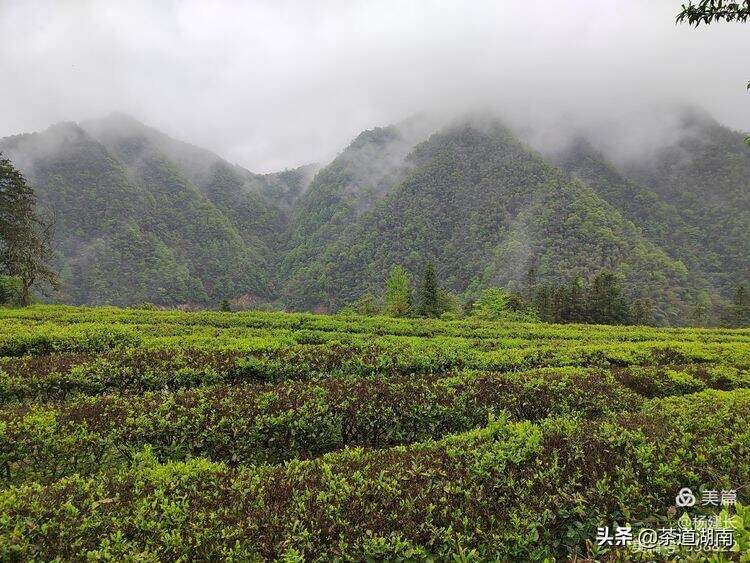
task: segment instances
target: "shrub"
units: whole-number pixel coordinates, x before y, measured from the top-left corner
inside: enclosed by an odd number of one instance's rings
[[[617,558],[617,554],[593,545],[597,527],[613,522],[642,523],[654,518],[676,527],[667,511],[680,487],[736,488],[744,505],[748,501],[743,486],[750,478],[750,459],[746,453],[750,418],[750,391],[712,392],[652,401],[639,410],[588,421],[569,417],[548,419],[537,424],[497,418],[481,429],[407,447],[368,451],[353,449],[280,466],[229,467],[201,459],[159,465],[147,448],[129,468],[84,478],[74,475],[48,486],[31,484],[0,491],[0,559],[154,558],[163,559],[248,560],[283,558],[292,555],[314,559],[417,558],[451,559],[454,554],[472,552],[478,560],[540,560],[547,558]]]

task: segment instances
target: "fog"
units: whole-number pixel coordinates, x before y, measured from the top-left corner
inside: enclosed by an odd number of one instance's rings
[[[721,23],[695,29],[673,23],[682,0],[555,0],[547,2],[475,1],[470,2],[336,1],[305,2],[165,1],[64,1],[0,0],[0,136],[44,129],[53,123],[101,117],[115,111],[127,113],[177,138],[205,147],[256,172],[269,172],[306,163],[328,161],[362,130],[393,123],[416,113],[451,114],[489,107],[516,125],[534,127],[539,138],[553,142],[574,130],[624,120],[642,108],[696,103],[732,129],[750,130],[750,96],[746,90],[750,67],[743,65],[750,25]],[[631,145],[646,146],[665,131],[648,119],[638,122]]]

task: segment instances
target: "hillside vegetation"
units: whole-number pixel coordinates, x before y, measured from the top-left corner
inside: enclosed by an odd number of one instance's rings
[[[362,133],[329,164],[258,176],[209,152],[173,139],[126,116],[55,126],[44,132],[0,139],[0,151],[10,157],[36,190],[40,207],[54,211],[56,264],[62,286],[55,298],[75,304],[136,304],[149,302],[164,306],[215,307],[224,299],[236,306],[334,311],[371,293],[379,294],[393,265],[401,265],[414,280],[429,261],[435,264],[442,288],[466,303],[482,288],[494,286],[527,293],[530,271],[538,287],[590,281],[603,270],[616,274],[628,299],[648,303],[651,323],[716,325],[739,285],[750,279],[750,186],[750,154],[742,138],[699,111],[675,110],[678,131],[645,158],[615,159],[584,136],[554,152],[537,153],[497,120],[478,116],[441,125],[423,117]]]
[[[750,468],[750,330],[682,329],[435,320],[277,313],[193,313],[131,309],[36,306],[0,312],[0,560],[103,558],[153,560],[196,558],[203,560],[285,558],[292,560],[435,558],[530,560],[573,557],[614,558],[618,548],[596,545],[597,528],[621,521],[637,528],[678,524],[670,508],[681,487],[738,490],[736,550],[750,549],[742,525]],[[715,514],[718,508],[695,506],[690,514]],[[629,551],[618,555],[632,561],[639,555]]]

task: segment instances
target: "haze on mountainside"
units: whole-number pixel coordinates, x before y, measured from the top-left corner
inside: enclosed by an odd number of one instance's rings
[[[555,0],[551,2],[423,2],[277,1],[237,3],[232,1],[100,2],[79,0],[71,2],[1,0],[0,9],[0,75],[6,78],[0,91],[0,137],[41,130],[56,122],[87,120],[122,111],[174,137],[208,149],[256,173],[273,172],[313,162],[327,163],[362,130],[394,123],[421,112],[456,115],[485,106],[521,126],[545,127],[537,137],[555,143],[576,127],[631,123],[623,117],[650,104],[682,102],[697,105],[731,128],[750,130],[750,104],[744,88],[748,72],[731,57],[716,54],[745,52],[747,28],[740,23],[694,28],[675,25],[678,0]],[[662,123],[645,121],[626,128],[617,146],[629,150],[663,134]]]
[[[617,273],[629,298],[652,302],[654,322],[672,324],[696,322],[694,311],[727,301],[735,287],[750,277],[750,153],[737,129],[750,125],[742,73],[720,62],[702,65],[710,48],[732,49],[740,37],[732,27],[698,33],[673,27],[675,5],[639,2],[565,3],[567,10],[477,3],[463,10],[441,3],[421,4],[421,11],[394,4],[261,4],[204,11],[199,4],[180,3],[157,9],[140,5],[125,15],[116,3],[99,10],[82,2],[69,11],[51,7],[43,22],[23,4],[10,2],[0,8],[28,34],[7,30],[16,39],[14,68],[50,53],[48,41],[88,23],[94,31],[56,51],[61,64],[34,78],[59,89],[55,100],[29,85],[29,73],[0,97],[15,110],[0,126],[16,134],[0,139],[0,148],[34,185],[42,208],[55,210],[55,252],[62,285],[56,298],[66,302],[104,304],[214,305],[220,300],[328,312],[382,288],[391,265],[401,264],[415,277],[428,261],[436,262],[444,288],[468,297],[479,288],[496,285],[522,291],[532,270],[538,283],[561,284],[608,269]],[[257,34],[236,43],[237,22],[258,22]]]

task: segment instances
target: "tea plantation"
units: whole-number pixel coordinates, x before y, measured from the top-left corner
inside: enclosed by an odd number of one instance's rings
[[[504,323],[252,312],[230,313],[37,306],[23,309],[0,309],[0,560],[235,560],[446,560],[463,561],[664,560],[706,556],[684,545],[643,551],[636,546],[596,541],[602,527],[630,526],[635,537],[642,528],[678,528],[679,517],[726,515],[733,532],[733,550],[711,555],[713,562],[750,559],[750,329],[725,330]],[[705,506],[699,498],[707,490],[735,491],[736,502]],[[676,507],[676,494],[688,486],[699,499],[694,506]]]

